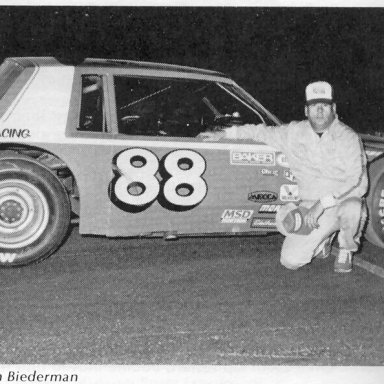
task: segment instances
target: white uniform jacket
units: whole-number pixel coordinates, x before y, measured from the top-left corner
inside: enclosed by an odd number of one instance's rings
[[[271,127],[263,125],[249,125],[227,128],[225,132],[225,138],[244,139],[251,139],[264,142],[282,152],[286,155],[290,168],[296,178],[302,200],[321,200],[324,209],[333,206],[350,197],[362,197],[367,193],[368,182],[366,166],[366,157],[360,137],[349,127],[336,118],[331,125],[320,138],[313,130],[308,120],[298,122],[294,121],[289,124],[276,127]]]

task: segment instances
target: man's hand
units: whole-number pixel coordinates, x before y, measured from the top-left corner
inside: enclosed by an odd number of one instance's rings
[[[212,131],[202,132],[197,136],[205,141],[218,141],[223,138],[225,137],[225,131],[221,130],[217,131]]]
[[[319,200],[312,206],[305,217],[305,223],[308,227],[312,229],[317,228],[319,227],[318,222],[319,217],[323,214],[324,210],[324,208]]]

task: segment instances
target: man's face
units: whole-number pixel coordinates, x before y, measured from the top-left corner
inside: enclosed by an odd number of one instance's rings
[[[336,104],[330,104],[321,102],[305,106],[305,114],[314,130],[319,132],[324,130],[330,126],[334,120],[336,116]]]

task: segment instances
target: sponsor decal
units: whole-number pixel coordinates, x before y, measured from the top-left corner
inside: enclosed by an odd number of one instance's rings
[[[181,211],[190,209],[201,203],[206,197],[208,190],[207,184],[203,176],[206,169],[206,162],[202,155],[192,150],[175,150],[168,153],[160,160],[155,153],[143,148],[129,148],[117,154],[113,161],[112,167],[115,172],[114,178],[111,182],[111,201],[120,208],[129,212],[142,212],[151,206],[155,200],[161,200],[162,207],[174,211]],[[161,176],[162,180],[158,180],[157,173]]]
[[[231,157],[230,162],[233,165],[254,165],[261,166],[259,165],[270,166],[275,166],[275,156],[274,152],[260,152],[246,151],[232,150],[230,154]]]
[[[282,205],[280,204],[262,204],[260,207],[258,212],[261,213],[276,213],[280,209]]]
[[[296,179],[291,170],[284,170],[284,177],[290,181],[292,182],[296,182]]]
[[[272,202],[277,200],[279,198],[278,197],[277,193],[269,191],[255,191],[248,194],[248,200],[256,203],[261,202]]]
[[[284,153],[280,153],[276,155],[276,160],[279,165],[283,167],[289,167],[288,160],[287,162],[287,158]]]
[[[261,171],[261,174],[264,176],[278,176],[278,170],[272,170],[263,168]]]
[[[29,129],[12,129],[6,128],[0,131],[0,137],[7,138],[28,138],[31,136],[30,131]]]
[[[250,219],[252,216],[254,212],[253,210],[242,210],[230,209],[226,209],[221,216],[221,223],[226,223],[224,224],[233,223],[247,223]]]
[[[13,262],[17,255],[16,253],[6,253],[0,252],[0,263],[4,263],[9,262],[9,263]]]
[[[299,190],[298,185],[294,184],[282,184],[280,188],[280,200],[283,201],[298,201],[299,199]]]
[[[276,222],[274,219],[262,218],[253,218],[251,224],[250,228],[272,228],[276,227]]]

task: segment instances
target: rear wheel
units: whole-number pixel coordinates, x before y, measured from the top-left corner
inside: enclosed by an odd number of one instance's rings
[[[384,249],[384,160],[380,160],[371,164],[369,171],[370,181],[370,187],[369,194],[367,198],[367,203],[369,212],[369,216],[366,234],[366,238],[372,243]]]
[[[24,159],[0,160],[0,267],[20,266],[43,260],[54,252],[61,244],[67,233],[70,220],[70,204],[67,192],[55,175],[43,167]]]

